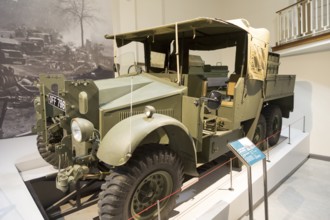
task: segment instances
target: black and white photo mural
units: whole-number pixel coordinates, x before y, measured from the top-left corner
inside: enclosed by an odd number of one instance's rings
[[[100,79],[113,77],[113,55],[112,42],[104,39],[104,35],[112,32],[110,1],[104,0],[0,0],[0,138],[8,138],[31,134],[31,128],[35,123],[34,98],[39,92],[36,86],[39,74],[62,74],[69,79]]]

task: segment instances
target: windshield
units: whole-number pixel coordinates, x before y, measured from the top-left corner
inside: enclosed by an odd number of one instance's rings
[[[140,47],[135,47],[131,45],[131,43],[119,48],[126,51],[115,57],[115,64],[114,68],[117,76],[123,76],[131,74],[138,74],[144,72],[155,74],[162,74],[177,73],[178,71],[183,74],[192,74],[215,73],[221,72],[224,75],[234,73],[241,74],[244,63],[244,54],[245,48],[244,41],[244,37],[239,36],[240,40],[229,40],[225,38],[217,41],[219,45],[218,49],[210,48],[210,50],[206,50],[192,39],[179,39],[179,54],[176,53],[175,44],[175,40],[168,41],[157,41],[140,43]],[[179,60],[179,68],[176,66]],[[132,48],[137,50],[133,52]],[[238,50],[240,53],[236,54]]]
[[[116,77],[123,76],[138,74],[144,72],[145,72],[144,64],[144,60],[139,60],[139,56],[139,52],[143,51],[143,44],[141,44],[139,48],[135,43],[131,43],[131,44],[126,45],[121,48],[117,55],[116,56],[117,52],[118,51],[114,52],[115,57],[114,60],[114,68]],[[143,54],[141,57],[144,58]]]
[[[114,63],[115,70],[118,76],[126,75],[130,73],[130,71],[132,71],[135,69],[133,68],[136,62],[135,59],[135,54],[132,52],[126,52],[128,53],[121,54],[121,55],[116,57],[115,64]]]
[[[133,50],[137,51],[135,55],[131,55],[128,62],[118,58],[118,64],[120,61],[120,75],[141,71],[141,68],[134,68],[129,66],[139,67],[144,66],[143,71],[148,73],[162,75],[160,74],[176,73],[177,81],[180,85],[185,74],[205,74],[223,72],[222,70],[238,74],[242,76],[246,74],[247,64],[248,33],[243,29],[230,23],[224,21],[202,18],[180,23],[173,24],[152,29],[148,29],[120,35],[108,36],[109,39],[114,39],[120,50],[128,46]],[[143,47],[134,46],[139,44]]]
[[[214,73],[218,71],[216,70],[228,70],[229,73],[234,73],[235,71],[235,63],[236,51],[236,47],[227,47],[229,48],[225,48],[216,50],[207,51],[191,50],[189,52],[189,74],[190,74],[194,73],[200,69],[203,71],[201,72],[209,73],[207,72]]]

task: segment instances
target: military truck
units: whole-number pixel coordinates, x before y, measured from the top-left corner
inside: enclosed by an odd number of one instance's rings
[[[58,188],[64,191],[73,183],[82,179],[95,178],[104,180],[98,203],[100,219],[152,219],[158,216],[156,201],[159,201],[161,219],[166,219],[175,205],[175,201],[185,176],[198,176],[197,167],[219,157],[231,153],[226,145],[230,142],[246,136],[262,149],[266,137],[269,145],[273,146],[278,142],[282,123],[282,117],[288,118],[293,110],[295,75],[278,75],[279,55],[269,52],[269,32],[265,29],[254,29],[243,19],[226,21],[212,18],[197,18],[191,20],[123,34],[104,36],[108,39],[114,40],[114,46],[116,78],[99,80],[66,80],[62,75],[41,75],[39,84],[40,94],[35,101],[37,116],[36,129],[38,133],[37,145],[42,157],[51,164],[59,168],[56,183]],[[133,56],[130,50],[136,50]]]
[[[17,63],[25,65],[26,61],[21,51],[20,50],[18,41],[14,40],[16,39],[4,38],[0,38],[0,63],[3,64],[15,64]]]

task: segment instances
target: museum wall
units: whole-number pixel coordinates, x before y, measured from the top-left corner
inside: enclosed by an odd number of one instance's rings
[[[120,31],[132,31],[141,28],[145,28],[163,24],[202,16],[215,17],[225,19],[246,18],[253,27],[263,27],[268,29],[271,33],[270,46],[274,46],[276,41],[276,11],[277,11],[295,2],[294,0],[289,0],[267,1],[261,0],[239,1],[228,1],[208,0],[204,1],[192,0],[139,0],[137,5],[135,0],[127,0],[125,1],[113,0],[113,11],[117,8],[116,17],[113,17],[114,30]],[[297,78],[295,102],[295,110],[289,120],[285,120],[286,124],[299,120],[304,114],[306,117],[306,130],[311,133],[311,153],[314,154],[330,157],[330,150],[327,146],[325,137],[327,136],[327,125],[330,121],[330,117],[327,111],[330,107],[330,103],[323,99],[330,96],[330,77],[326,72],[329,68],[330,52],[316,52],[316,53],[281,58],[280,72],[283,74],[296,74]],[[116,22],[119,18],[121,22]]]
[[[306,131],[310,132],[311,138],[310,153],[312,154],[330,157],[330,149],[327,143],[327,127],[330,122],[330,116],[328,112],[330,108],[330,103],[324,100],[325,97],[330,97],[330,77],[328,73],[330,66],[329,60],[330,56],[330,51],[322,51],[312,53],[290,56],[281,58],[280,74],[296,74],[295,101],[295,111],[290,115],[290,119],[284,121],[285,125],[296,121],[294,127],[301,128],[303,123],[300,119],[306,115]],[[281,9],[295,2],[286,0],[275,1],[250,0],[252,1],[240,1],[239,5],[232,2],[224,1],[223,6],[226,10],[220,10],[225,19],[231,19],[239,16],[248,20],[253,27],[264,27],[271,31],[271,39],[270,46],[274,46],[276,41],[277,28],[276,27],[276,11]]]
[[[330,157],[330,150],[327,143],[327,127],[330,120],[330,115],[327,113],[330,108],[330,103],[323,99],[330,96],[330,77],[328,73],[330,66],[329,60],[330,56],[330,51],[324,52],[324,51],[281,58],[280,74],[296,74],[297,78],[295,90],[295,111],[290,115],[290,119],[284,121],[285,126],[295,121],[294,127],[301,128],[303,123],[301,118],[306,115],[306,131],[310,132],[311,138],[310,153],[312,154]],[[253,0],[249,1],[241,1],[239,5],[229,2],[223,3],[223,8],[227,10],[220,10],[225,19],[232,19],[238,17],[246,18],[253,27],[266,27],[271,33],[271,40],[270,45],[275,46],[277,30],[276,25],[276,11],[281,9],[295,2],[293,1],[270,1]],[[256,13],[256,7],[259,12]]]
[[[330,157],[330,150],[327,138],[329,134],[330,113],[329,115],[330,104],[329,100],[330,94],[330,76],[329,74],[330,64],[329,60],[330,56],[330,51],[320,51],[322,52],[311,53],[293,56],[283,57],[281,64],[281,71],[285,73],[293,73],[297,75],[297,78],[295,92],[295,112],[291,115],[292,121],[301,118],[304,114],[306,117],[306,129],[310,134],[310,139],[311,143],[310,148],[310,153],[323,156]]]

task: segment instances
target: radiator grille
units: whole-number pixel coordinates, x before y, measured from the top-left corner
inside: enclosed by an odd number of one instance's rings
[[[174,117],[174,110],[172,109],[159,109],[155,111],[157,112],[156,113],[161,114],[168,115],[166,116]],[[129,117],[130,117],[131,114],[130,111],[122,111],[124,112],[120,112],[119,116],[121,121],[122,120],[123,120]],[[142,114],[145,112],[143,111],[134,111],[133,110],[132,115]]]

